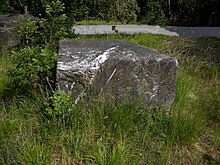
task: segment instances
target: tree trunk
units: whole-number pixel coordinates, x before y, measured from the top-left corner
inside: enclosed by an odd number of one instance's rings
[[[27,15],[28,13],[28,6],[24,6],[24,14]]]

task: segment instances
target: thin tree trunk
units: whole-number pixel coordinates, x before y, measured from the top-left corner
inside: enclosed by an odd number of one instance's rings
[[[24,6],[24,14],[27,15],[28,13],[28,6]]]
[[[168,0],[168,8],[169,14],[171,17],[171,0]]]

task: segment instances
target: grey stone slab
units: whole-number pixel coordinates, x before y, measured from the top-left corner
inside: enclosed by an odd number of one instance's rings
[[[17,23],[24,24],[28,21],[26,20],[37,21],[37,22],[41,20],[40,19],[30,14],[28,14],[26,15],[1,15],[0,18],[0,27],[14,28],[19,26],[19,24]]]
[[[176,79],[178,63],[176,59],[162,54],[142,46],[134,44],[122,42],[123,41],[97,40],[61,40],[59,43],[59,53],[60,57],[57,63],[56,88],[59,90],[63,90],[72,94],[76,100],[76,102],[82,97],[92,97],[101,94],[108,96],[108,98],[117,104],[125,100],[125,98],[131,101],[138,99],[145,106],[154,108],[160,105],[170,108],[174,100],[176,85]]]
[[[188,37],[213,37],[220,38],[220,27],[185,27],[169,26],[164,26],[163,28],[169,31],[177,33],[179,36]]]
[[[4,49],[8,49],[19,45],[20,43],[20,39],[18,35],[17,36],[17,31],[20,23],[21,24],[25,24],[28,20],[35,21],[39,21],[39,19],[29,14],[25,15],[24,15],[23,19],[19,18],[21,17],[17,15],[4,15],[0,16],[0,50]]]
[[[86,35],[91,34],[113,34],[116,32],[111,28],[114,26],[115,30],[119,33],[131,34],[140,33],[144,33],[161,34],[173,36],[177,36],[179,35],[175,32],[172,32],[163,28],[159,27],[161,26],[143,25],[77,25],[79,26],[73,26],[72,28],[76,34],[82,34]]]
[[[144,33],[161,34],[173,36],[193,37],[215,37],[219,38],[220,36],[220,27],[195,27],[167,26],[163,26],[143,25],[81,25],[76,26],[78,25],[72,27],[76,34],[81,34],[85,35],[94,34],[115,34],[116,32],[112,30],[112,26],[114,26],[118,33],[132,34],[139,33]]]

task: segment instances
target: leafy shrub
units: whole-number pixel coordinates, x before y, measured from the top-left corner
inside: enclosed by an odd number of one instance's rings
[[[51,44],[56,43],[60,39],[66,36],[67,34],[67,30],[69,29],[66,29],[65,23],[67,19],[67,18],[66,14],[63,14],[64,9],[65,9],[64,5],[61,1],[57,0],[56,2],[52,1],[51,3],[46,5],[46,18],[42,18],[40,22],[40,26],[42,29],[43,30],[39,31],[40,35],[39,36],[43,38],[45,43],[47,44]]]
[[[84,2],[86,1],[81,0],[79,1],[66,1],[65,4],[65,9],[67,10],[65,10],[68,17],[68,22],[73,24],[75,20],[76,21],[79,21],[88,19],[89,15],[90,7]],[[90,3],[94,3],[92,2],[90,1]]]
[[[63,3],[58,0],[57,1],[53,1],[49,4],[46,5],[46,16],[45,18],[41,18],[39,22],[37,24],[36,21],[27,21],[27,23],[23,25],[20,25],[18,32],[18,33],[22,40],[22,46],[34,46],[39,45],[43,46],[50,47],[56,46],[58,41],[64,37],[67,36],[69,29],[66,25],[67,18],[66,14],[62,14],[65,8]]]
[[[46,110],[48,115],[53,116],[61,116],[65,115],[69,112],[71,111],[72,103],[71,98],[72,97],[63,91],[57,91],[49,98],[49,102],[48,102]]]
[[[112,14],[115,18],[116,16],[116,20],[121,22],[124,23],[135,22],[137,19],[137,14],[136,14],[139,10],[138,4],[137,4],[136,0],[124,0],[122,1],[118,0],[120,1],[115,1],[111,7],[110,12],[112,12],[107,14],[111,15]]]
[[[168,22],[168,20],[162,7],[162,2],[159,2],[151,1],[147,3],[146,6],[147,9],[146,10],[144,13],[144,15],[141,20],[142,23],[153,24],[166,25]]]
[[[24,48],[18,51],[14,51],[12,54],[12,61],[15,67],[11,69],[10,74],[16,86],[27,86],[37,88],[35,87],[40,87],[40,89],[47,87],[53,79],[52,77],[54,73],[55,63],[57,59],[57,53],[55,53],[55,49],[57,46],[59,40],[67,35],[67,29],[65,23],[67,16],[63,13],[64,9],[64,5],[61,1],[57,0],[51,2],[46,5],[46,18],[42,18],[39,22],[33,21],[28,20],[26,24],[22,25],[22,23],[19,28],[18,33],[21,37],[22,45]]]
[[[28,20],[23,26],[22,24],[18,22],[19,26],[18,33],[21,39],[21,45],[25,47],[25,46],[34,45],[38,44],[39,42],[39,38],[37,37],[38,33],[38,28],[36,24],[36,21],[34,21]],[[21,16],[20,19],[23,19],[23,16]]]
[[[13,11],[13,7],[9,5],[9,0],[3,0],[5,1],[0,1],[0,6],[1,6],[0,10],[0,14],[6,14]]]
[[[29,48],[24,48],[18,51],[13,51],[12,54],[11,59],[12,57],[12,62],[14,65],[14,69],[10,69],[10,74],[16,86],[31,86],[35,88],[39,85],[44,85],[48,84],[49,81],[53,74],[52,70],[55,66],[55,62],[57,59],[57,53],[54,52],[47,49],[44,49],[40,50],[40,48],[36,47],[27,47]]]

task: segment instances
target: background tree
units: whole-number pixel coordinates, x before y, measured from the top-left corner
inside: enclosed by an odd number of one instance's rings
[[[143,23],[150,24],[155,24],[166,25],[168,22],[168,16],[167,18],[166,13],[164,7],[165,9],[165,4],[163,0],[146,0],[148,1],[143,0],[139,0],[139,6],[142,6],[141,11],[138,18],[139,18],[138,20]]]
[[[136,21],[147,24],[167,25],[190,26],[220,26],[220,14],[219,10],[220,6],[220,0],[153,0],[61,0],[65,5],[65,12],[68,17],[69,22],[87,20],[116,21],[124,23],[136,22]],[[0,13],[4,14],[9,13],[24,13],[24,6],[27,5],[28,7],[28,11],[35,16],[42,17],[46,17],[45,9],[47,4],[52,2],[49,0],[0,0]]]

